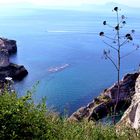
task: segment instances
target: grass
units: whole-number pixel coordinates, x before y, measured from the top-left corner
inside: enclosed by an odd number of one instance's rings
[[[93,122],[82,121],[80,122],[69,122],[66,117],[61,117],[59,116],[55,113],[48,110],[45,103],[44,99],[41,104],[35,105],[31,97],[32,93],[28,92],[25,96],[19,98],[16,93],[10,93],[6,91],[0,97],[0,139],[3,140],[132,140],[138,140],[140,139],[140,135],[139,131],[137,131],[127,128],[124,129],[119,132],[116,132],[116,130],[114,126],[103,125],[101,124],[96,124]]]

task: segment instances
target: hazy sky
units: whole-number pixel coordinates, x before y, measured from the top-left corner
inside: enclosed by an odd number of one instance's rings
[[[83,4],[103,4],[109,2],[114,2],[123,4],[135,7],[139,7],[138,6],[140,7],[140,0],[0,0],[0,4],[2,5],[3,4],[12,4],[19,3],[17,4],[22,3],[29,3],[37,5],[41,5],[54,6],[75,6]]]

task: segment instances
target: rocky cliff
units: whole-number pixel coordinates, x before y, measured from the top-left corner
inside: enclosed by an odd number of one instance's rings
[[[101,94],[90,103],[87,106],[83,107],[82,107],[72,114],[69,118],[70,121],[79,121],[83,119],[98,121],[98,120],[103,118],[107,116],[112,114],[112,110],[113,110],[116,103],[116,97],[115,99],[117,92],[117,88],[118,86],[116,82],[114,85],[109,88],[105,89]],[[125,110],[130,106],[132,98],[135,93],[135,84],[136,80],[139,75],[139,73],[135,72],[137,73],[129,74],[125,75],[123,79],[120,82],[120,97],[118,102],[117,111],[118,112],[122,110]]]
[[[9,59],[9,54],[7,49],[3,48],[1,48],[0,51],[0,67],[5,67],[9,65],[10,64]]]
[[[140,128],[140,75],[139,75],[136,81],[135,88],[135,93],[133,97],[132,102],[130,106],[125,112],[119,123],[118,122],[117,127],[125,126],[137,129]]]
[[[0,80],[1,82],[4,81],[5,77],[11,77],[15,80],[20,80],[24,78],[28,73],[28,72],[25,68],[24,66],[18,66],[20,65],[10,63],[9,56],[10,58],[10,55],[17,52],[17,48],[16,41],[14,40],[9,40],[4,38],[0,38]]]
[[[4,38],[0,38],[0,49],[4,48],[5,49],[7,50],[9,54],[12,54],[17,52],[17,45],[15,40],[11,40]]]

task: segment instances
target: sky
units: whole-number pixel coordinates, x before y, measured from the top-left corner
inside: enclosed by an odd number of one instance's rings
[[[140,0],[0,0],[0,5],[19,4],[21,3],[22,5],[23,3],[26,4],[39,5],[54,6],[79,6],[83,4],[104,4],[109,2],[113,2],[121,4],[123,4],[133,7],[140,7]]]

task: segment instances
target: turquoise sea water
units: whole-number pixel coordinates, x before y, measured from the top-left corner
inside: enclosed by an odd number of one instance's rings
[[[11,61],[15,63],[24,65],[28,69],[29,74],[23,81],[15,83],[15,87],[18,92],[20,96],[25,94],[25,91],[29,89],[39,80],[39,84],[36,88],[37,92],[33,95],[36,102],[40,101],[42,97],[47,97],[47,105],[50,107],[54,107],[57,111],[62,112],[65,110],[70,114],[78,108],[85,105],[91,101],[92,101],[94,97],[98,96],[101,91],[111,85],[116,81],[116,73],[114,68],[110,62],[102,59],[102,53],[105,46],[102,42],[98,35],[98,33],[104,29],[102,25],[102,21],[108,19],[112,24],[115,19],[112,12],[110,15],[103,13],[73,11],[59,10],[52,10],[18,9],[20,11],[12,11],[8,13],[1,13],[0,18],[0,34],[5,37],[17,40],[18,48],[17,54],[11,57]],[[122,60],[122,75],[128,72],[132,72],[137,69],[140,62],[140,53],[139,51]],[[130,14],[127,19],[128,23],[123,31],[131,30],[131,28],[136,29],[135,42],[139,43],[140,29],[139,22],[140,18]],[[65,69],[61,71],[56,73],[52,73],[48,72],[49,68],[63,65],[67,64],[71,65]],[[132,48],[125,46],[122,51],[123,54],[129,52]],[[108,28],[105,28],[109,35],[112,35],[112,30]]]

